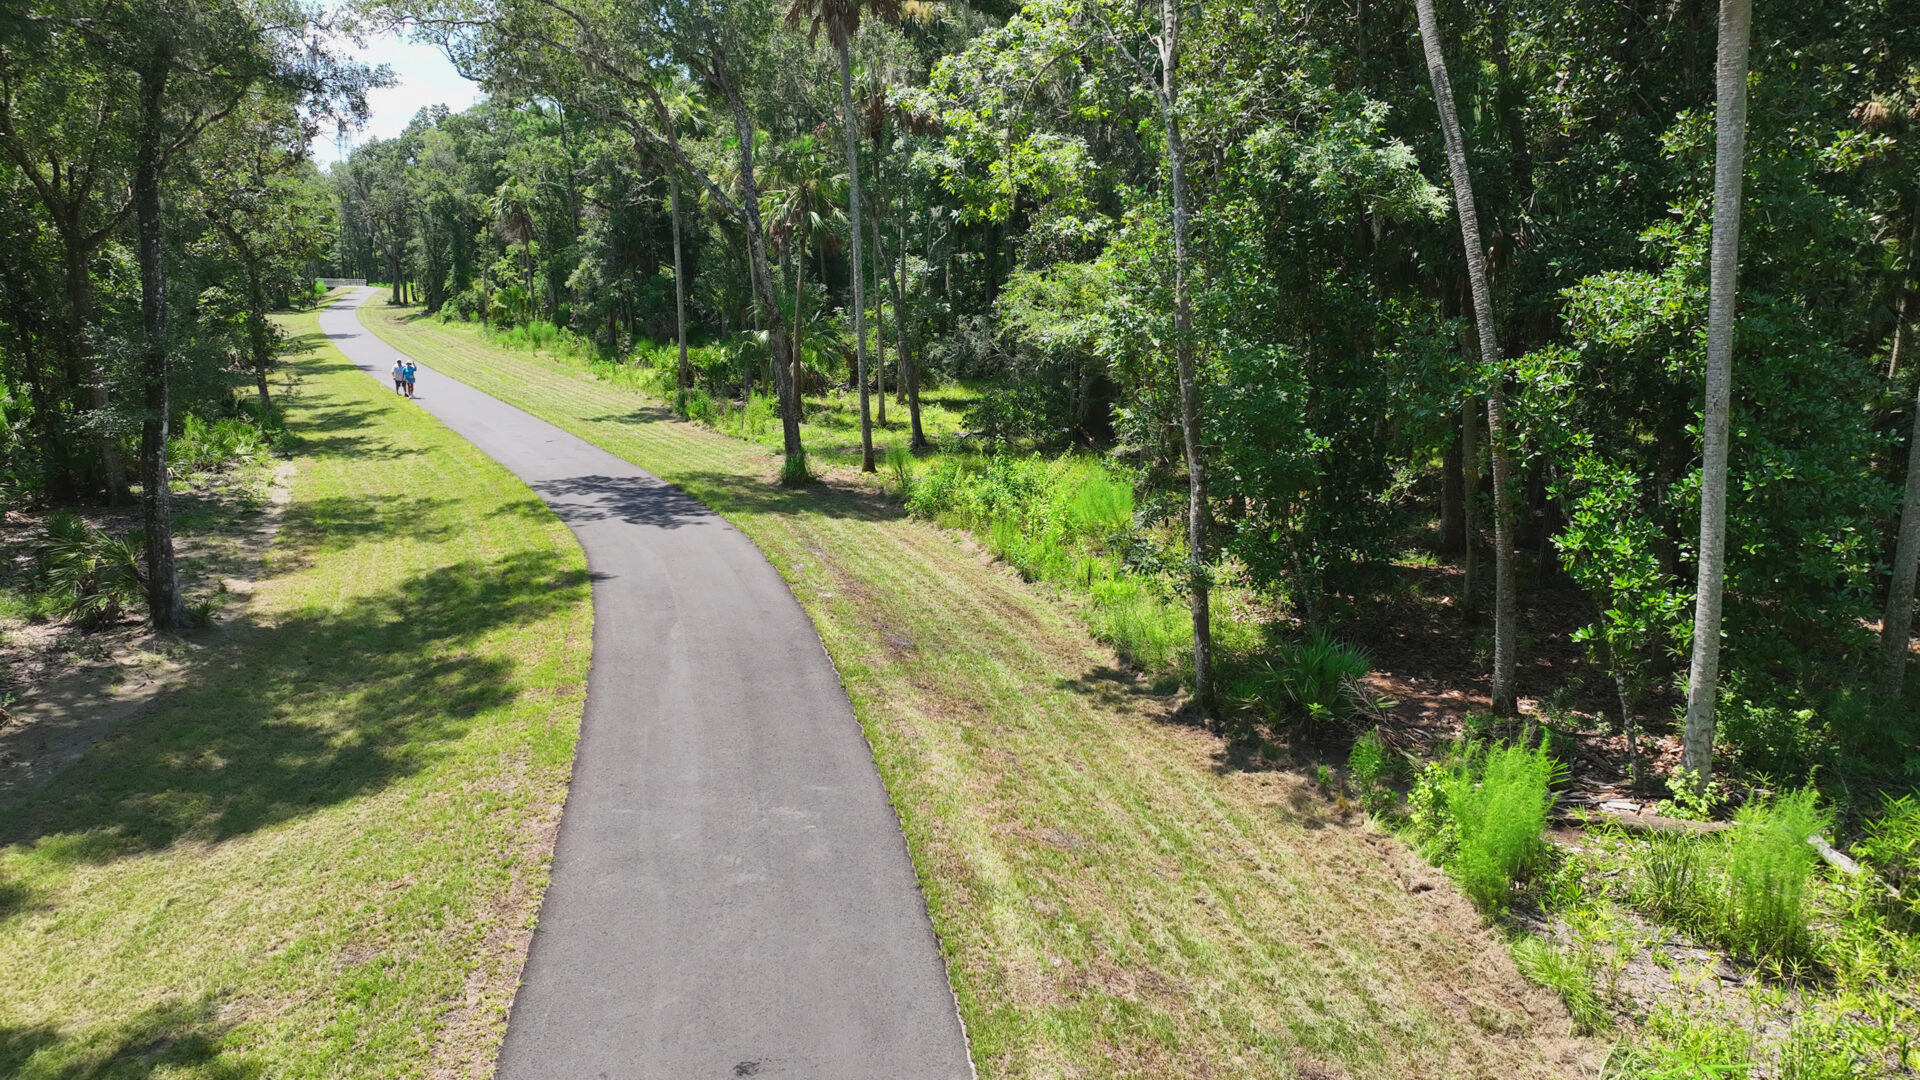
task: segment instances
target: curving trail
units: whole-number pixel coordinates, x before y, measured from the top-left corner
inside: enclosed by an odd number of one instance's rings
[[[585,550],[593,580],[593,652],[584,717],[548,888],[495,1072],[501,1079],[720,1080],[746,1076],[865,1080],[944,1080],[972,1076],[964,1033],[903,838],[857,721],[811,622],[755,545],[708,508],[630,463],[485,394],[421,368],[418,404],[524,480],[570,526]],[[375,291],[364,287],[320,314],[320,327],[345,356],[384,383],[397,353],[361,326],[356,311]]]

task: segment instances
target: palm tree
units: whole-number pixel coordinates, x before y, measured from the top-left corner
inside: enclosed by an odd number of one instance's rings
[[[824,28],[838,55],[840,103],[844,128],[850,226],[856,377],[859,383],[863,472],[876,472],[867,385],[864,296],[862,196],[858,149],[859,133],[851,92],[852,72],[849,44],[857,30],[864,10],[897,25],[901,16],[901,0],[793,0],[785,18],[789,27],[796,27],[802,19],[810,19],[809,42]]]
[[[1464,245],[1482,363],[1493,375],[1488,395],[1488,436],[1494,493],[1496,601],[1491,700],[1495,715],[1512,715],[1516,710],[1514,682],[1516,602],[1513,557],[1509,451],[1504,388],[1505,369],[1497,339],[1485,251],[1482,243],[1461,130],[1440,41],[1433,0],[1415,0],[1419,24],[1446,149]]]
[[[796,267],[793,294],[791,353],[791,372],[797,402],[801,394],[804,282],[809,240],[829,250],[838,241],[834,225],[839,218],[834,179],[821,162],[816,141],[812,135],[802,135],[789,142],[768,169],[768,206],[763,213],[770,224],[770,239],[794,254]]]
[[[1711,240],[1700,536],[1693,643],[1681,766],[1703,787],[1711,774],[1720,645],[1720,626],[1725,567],[1726,498],[1732,353],[1734,334],[1752,0],[1721,0],[1718,43],[1714,206]]]

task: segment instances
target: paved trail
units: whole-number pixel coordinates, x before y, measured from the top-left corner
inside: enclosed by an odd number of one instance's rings
[[[957,1080],[972,1074],[951,991],[898,824],[840,683],[810,622],[778,574],[746,537],[700,503],[620,458],[480,392],[422,368],[417,403],[523,479],[573,530],[585,549],[593,581],[593,651],[583,725],[548,889],[495,1074],[507,1080],[726,1080],[745,1076],[864,1080]],[[385,383],[397,352],[359,325],[356,309],[376,292],[364,288],[320,314],[320,328],[347,357]]]

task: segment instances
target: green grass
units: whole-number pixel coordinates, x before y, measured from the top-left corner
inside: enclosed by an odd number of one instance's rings
[[[518,481],[419,411],[402,405],[327,347],[290,365],[299,387],[284,393],[297,473],[281,533],[268,554],[247,623],[221,629],[180,688],[128,720],[47,788],[0,815],[0,1076],[33,1080],[91,1077],[418,1077],[490,1062],[518,972],[518,953],[546,879],[545,855],[564,789],[583,698],[591,619],[584,560],[570,534]],[[314,331],[310,315],[288,319],[292,329]]]
[[[1172,716],[1173,698],[1149,693],[1055,592],[1031,586],[958,535],[914,519],[878,485],[829,466],[822,483],[797,490],[778,486],[779,458],[764,447],[674,420],[662,403],[529,352],[490,347],[470,326],[404,319],[404,312],[373,305],[361,317],[374,332],[435,368],[583,436],[677,484],[730,518],[764,550],[811,616],[843,679],[901,819],[983,1077],[1509,1077],[1590,1074],[1598,1048],[1563,1038],[1568,1022],[1557,998],[1526,983],[1463,898],[1446,889],[1412,894],[1398,875],[1405,851],[1317,794],[1302,776],[1262,769],[1219,739]]]

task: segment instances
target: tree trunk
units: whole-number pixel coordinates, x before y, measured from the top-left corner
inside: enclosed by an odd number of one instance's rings
[[[1911,310],[1913,294],[1912,279],[1920,261],[1920,194],[1917,194],[1913,213],[1906,265],[1899,280],[1896,308],[1896,321],[1887,378],[1891,381],[1896,377],[1902,357],[1911,346],[1912,328]]]
[[[671,216],[676,296],[676,329],[678,348],[678,384],[682,389],[692,387],[693,376],[688,353],[685,308],[685,281],[682,256],[681,219],[681,197],[679,179],[676,173],[669,172],[671,199]]]
[[[1479,560],[1478,511],[1479,480],[1478,409],[1478,394],[1469,394],[1462,404],[1461,464],[1463,497],[1463,578],[1461,604],[1463,612],[1470,617],[1479,615],[1482,589]]]
[[[1457,437],[1449,440],[1443,455],[1442,482],[1440,513],[1440,549],[1449,555],[1463,550],[1465,539],[1465,521],[1463,499],[1462,440]]]
[[[840,69],[840,101],[843,117],[846,163],[849,175],[848,207],[850,219],[851,267],[856,377],[858,381],[863,472],[876,472],[867,373],[867,346],[865,332],[863,253],[864,244],[861,181],[858,154],[859,133],[851,96],[851,63],[849,45],[843,41],[838,46]]]
[[[795,389],[796,401],[801,400],[799,396],[803,393],[802,350],[803,331],[802,312],[804,293],[804,274],[806,261],[804,229],[795,231],[794,240],[797,252],[794,286],[794,305],[791,359],[789,363],[791,380]],[[778,321],[777,312],[774,321]]]
[[[1162,33],[1160,41],[1162,68],[1162,106],[1165,126],[1174,249],[1175,353],[1178,376],[1183,446],[1189,481],[1188,523],[1190,605],[1194,639],[1194,703],[1203,717],[1215,716],[1210,625],[1210,589],[1207,544],[1208,509],[1205,492],[1205,471],[1197,412],[1197,380],[1193,350],[1193,330],[1188,275],[1188,212],[1184,168],[1184,147],[1179,114],[1179,10],[1177,0],[1162,0]]]
[[[1721,0],[1717,67],[1716,159],[1706,366],[1700,536],[1693,644],[1681,763],[1702,787],[1711,776],[1720,647],[1720,630],[1725,569],[1726,496],[1732,364],[1747,97],[1748,57],[1752,9],[1751,0]]]
[[[1488,402],[1488,435],[1494,492],[1496,601],[1491,703],[1495,715],[1512,715],[1516,708],[1514,685],[1516,606],[1509,482],[1509,450],[1505,418],[1504,365],[1497,340],[1485,252],[1480,233],[1462,136],[1439,38],[1433,0],[1416,0],[1419,24],[1447,153],[1464,245],[1482,364],[1492,373]]]
[[[245,263],[249,280],[249,303],[248,330],[252,364],[256,375],[262,422],[266,421],[271,409],[268,381],[268,375],[273,361],[272,338],[267,310],[267,302],[259,268],[252,260]]]
[[[884,246],[883,217],[876,211],[873,229],[873,252],[875,267],[875,335],[876,353],[874,366],[876,390],[875,411],[875,422],[884,429],[887,425],[885,376],[887,371],[885,337],[885,307],[889,266]]]
[[[105,373],[101,369],[94,349],[92,333],[94,291],[88,263],[91,251],[76,234],[70,235],[63,229],[66,263],[67,336],[77,374],[81,382],[79,398],[82,413],[104,414],[110,403]],[[125,467],[117,440],[110,432],[95,430],[94,439],[104,475],[106,504],[110,506],[123,506],[131,501]]]
[[[906,192],[903,184],[902,193],[902,211],[900,223],[901,256],[899,272],[899,293],[895,311],[899,323],[900,357],[902,380],[905,386],[910,418],[911,433],[910,446],[914,451],[923,450],[931,446],[923,433],[919,391],[920,365],[918,359],[908,356],[909,337],[906,319],[907,272],[906,225]]]
[[[1917,399],[1910,442],[1905,487],[1882,635],[1883,665],[1878,683],[1880,692],[1889,699],[1897,698],[1904,689],[1905,672],[1910,653],[1917,571],[1920,571],[1920,399]],[[1911,332],[1910,317],[1911,278],[1920,249],[1920,197],[1916,198],[1907,265],[1901,278],[1889,379],[1894,377]]]
[[[166,70],[142,74],[140,99],[141,117],[133,198],[137,223],[142,322],[145,340],[141,356],[144,408],[141,455],[148,599],[152,625],[159,630],[179,629],[185,622],[184,606],[178,587],[172,541],[167,449],[170,410],[163,226],[160,188],[162,100],[166,81]]]
[[[741,192],[740,203],[745,217],[750,277],[760,308],[765,312],[770,356],[782,413],[783,450],[787,461],[786,479],[797,480],[805,463],[799,428],[800,412],[794,371],[787,365],[797,362],[798,340],[789,345],[780,314],[766,250],[766,234],[759,210],[759,196],[753,161],[754,125],[743,103],[729,95],[737,134],[736,151],[739,159]]]

